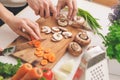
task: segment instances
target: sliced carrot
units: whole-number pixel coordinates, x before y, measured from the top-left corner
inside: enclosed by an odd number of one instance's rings
[[[49,48],[47,49],[45,49],[44,52],[47,53],[51,52],[51,49]]]
[[[21,80],[36,80],[42,77],[43,75],[43,73],[41,69],[36,67],[34,68],[33,68],[24,75],[25,76],[20,79]]]
[[[36,51],[35,54],[36,56],[41,57],[44,55],[44,51]]]
[[[31,41],[32,40],[34,40],[36,39],[32,36],[30,36]]]
[[[48,61],[53,63],[54,61],[55,63],[56,58],[54,54],[49,54]]]
[[[44,54],[43,57],[44,59],[48,59],[49,55],[50,54]]]
[[[44,66],[48,64],[48,61],[46,59],[42,59],[40,63],[40,64]]]
[[[36,48],[37,51],[44,51],[44,48],[40,46],[41,47]]]
[[[23,64],[21,67],[20,67],[16,73],[11,79],[12,80],[20,80],[26,73],[32,69],[32,65],[28,63]]]

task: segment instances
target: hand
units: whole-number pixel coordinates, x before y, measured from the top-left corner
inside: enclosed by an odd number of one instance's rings
[[[7,20],[7,23],[13,31],[17,33],[17,34],[22,36],[28,39],[29,40],[30,40],[30,36],[33,36],[35,39],[40,40],[41,39],[40,30],[38,24],[29,20],[30,19],[19,18],[15,16],[14,16],[10,18],[8,22]],[[23,30],[24,28],[25,32]]]
[[[77,12],[77,5],[76,0],[58,0],[57,9],[57,14],[59,15],[61,9],[65,7],[66,6],[68,6],[69,10],[68,11],[68,17],[69,19],[73,19]]]
[[[40,15],[42,17],[49,17],[51,12],[55,18],[57,14],[57,12],[51,1],[52,0],[27,0],[28,3],[30,7],[34,10],[36,15]]]

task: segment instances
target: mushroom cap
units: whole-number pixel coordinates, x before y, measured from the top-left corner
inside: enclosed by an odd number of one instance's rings
[[[82,49],[80,45],[76,42],[71,42],[70,44],[69,42],[68,49],[69,53],[73,55],[74,56],[78,56],[82,53]]]
[[[88,45],[91,41],[91,40],[88,36],[86,32],[82,31],[84,32],[80,32],[76,35],[74,40],[82,46],[84,46]]]

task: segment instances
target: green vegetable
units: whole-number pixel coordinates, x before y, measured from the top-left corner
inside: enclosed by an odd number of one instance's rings
[[[21,64],[21,62],[18,58],[17,63],[16,65],[8,64],[9,63],[4,63],[0,62],[0,75],[4,77],[5,78],[7,78],[13,76],[16,72],[20,66]]]
[[[80,16],[84,17],[84,18],[90,26],[92,30],[96,33],[99,33],[98,29],[101,29],[101,27],[94,17],[88,12],[79,8],[78,7],[78,11],[77,15]]]
[[[104,43],[107,48],[106,50],[107,54],[107,57],[108,55],[110,59],[116,59],[119,63],[120,61],[120,21],[114,21],[111,25],[110,27],[109,25],[109,30],[108,34],[104,37],[103,36],[104,40]]]
[[[0,80],[4,80],[3,76],[0,76]]]

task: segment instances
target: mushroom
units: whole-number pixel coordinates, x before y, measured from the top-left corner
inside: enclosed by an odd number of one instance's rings
[[[52,28],[52,33],[60,32],[60,29],[57,27],[52,27],[51,30]]]
[[[78,56],[82,53],[82,49],[80,45],[76,42],[71,42],[70,44],[69,42],[68,49],[69,53],[73,55],[74,56]]]
[[[68,24],[67,17],[68,16],[64,14],[60,14],[57,21],[58,25],[63,26],[67,26]]]
[[[69,22],[70,25],[71,23],[71,26],[78,28],[83,28],[82,24],[83,25],[85,21],[85,19],[84,18],[79,16],[75,16],[74,19],[74,21],[73,22]]]
[[[62,35],[66,38],[64,39],[71,38],[72,37],[72,33],[70,32],[63,32]]]
[[[51,28],[47,26],[43,26],[41,32],[48,33],[46,34],[51,33]]]
[[[74,40],[82,46],[84,46],[88,45],[91,41],[91,39],[90,39],[85,31],[81,31],[83,32],[80,32],[76,35]]]
[[[59,27],[60,30],[64,32],[68,31],[68,29],[63,27]]]
[[[63,36],[59,33],[54,33],[51,40],[54,41],[59,41],[63,39]]]

